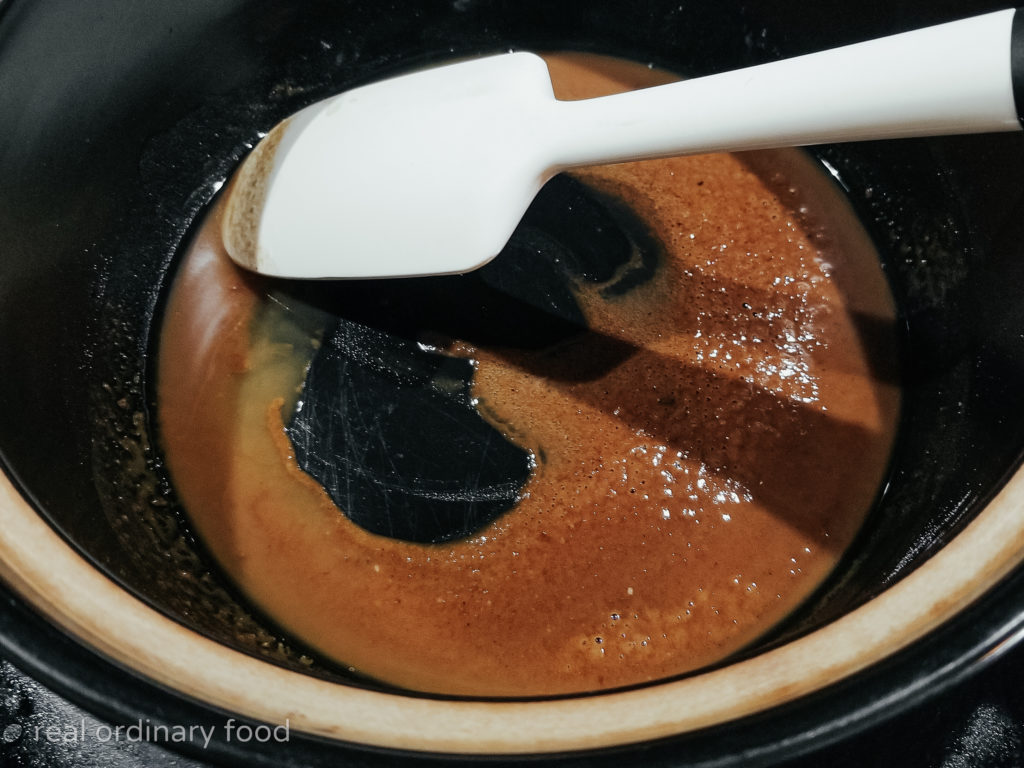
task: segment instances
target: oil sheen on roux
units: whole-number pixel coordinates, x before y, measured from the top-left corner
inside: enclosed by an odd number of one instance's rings
[[[167,307],[159,357],[159,418],[168,467],[197,532],[231,578],[267,615],[307,644],[355,671],[405,688],[446,694],[496,696],[549,695],[625,686],[684,673],[723,660],[777,624],[821,583],[858,530],[884,476],[899,404],[890,370],[893,311],[875,253],[833,185],[802,154],[780,152],[653,161],[587,170],[579,178],[628,201],[661,241],[668,257],[655,279],[613,302],[580,288],[579,298],[593,333],[623,341],[633,352],[594,381],[545,375],[544,365],[583,365],[591,354],[585,340],[552,354],[479,348],[451,339],[448,352],[476,360],[473,392],[482,413],[540,460],[516,507],[470,539],[435,545],[413,544],[371,534],[351,523],[296,463],[284,428],[318,338],[317,314],[285,310],[267,299],[268,285],[238,271],[223,253],[215,209],[184,260]],[[550,57],[558,96],[578,98],[652,84],[662,76],[645,68],[586,56]]]

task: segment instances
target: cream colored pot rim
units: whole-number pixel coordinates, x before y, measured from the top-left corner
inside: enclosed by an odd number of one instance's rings
[[[745,661],[693,677],[640,689],[581,698],[533,702],[443,701],[357,689],[289,671],[232,650],[178,624],[136,598],[95,569],[38,515],[5,475],[0,474],[0,578],[47,619],[86,646],[166,688],[238,715],[272,724],[288,724],[292,731],[374,746],[449,753],[504,754],[569,751],[627,744],[685,733],[745,716],[798,698],[850,676],[906,647],[977,599],[1024,560],[1024,471],[1019,471],[960,535],[907,577],[864,606],[814,633]]]

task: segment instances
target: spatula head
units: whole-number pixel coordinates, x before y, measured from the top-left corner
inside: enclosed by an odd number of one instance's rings
[[[249,155],[229,189],[223,234],[226,248],[235,262],[263,274],[296,278],[360,278],[462,273],[483,265],[501,250],[534,196],[550,174],[544,153],[543,114],[555,102],[546,63],[534,54],[517,53],[472,60],[423,71],[358,88],[310,106],[276,126]]]

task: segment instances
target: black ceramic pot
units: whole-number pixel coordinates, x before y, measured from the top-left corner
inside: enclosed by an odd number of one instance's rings
[[[72,699],[118,722],[209,724],[220,730],[209,747],[181,746],[210,758],[264,765],[440,761],[442,752],[553,752],[564,762],[614,763],[630,748],[649,765],[766,765],[845,736],[944,688],[1014,638],[1022,620],[1024,576],[1010,547],[1022,533],[1007,522],[1021,497],[1013,479],[1023,446],[1024,304],[1017,289],[1024,274],[1024,137],[1011,135],[862,144],[814,149],[834,171],[877,244],[900,311],[904,412],[889,482],[865,530],[834,576],[798,614],[744,658],[781,650],[876,602],[968,539],[971,559],[991,563],[962,584],[951,577],[948,602],[934,594],[957,563],[927,573],[932,592],[900,598],[928,608],[904,639],[770,706],[673,724],[672,698],[647,701],[652,727],[638,723],[621,736],[494,744],[488,729],[528,727],[499,710],[451,709],[452,702],[394,692],[312,657],[251,610],[222,578],[190,533],[152,436],[154,332],[167,285],[192,227],[259,134],[302,106],[339,90],[430,62],[512,49],[589,51],[632,58],[691,77],[767,61],[1000,8],[989,2],[840,3],[622,2],[489,1],[403,2],[232,0],[197,2],[3,0],[0,11],[0,459],[6,476],[0,501],[6,531],[0,641],[7,655]],[[298,711],[287,743],[229,740],[222,731],[226,717],[278,723],[277,690],[308,691],[311,709],[334,707],[333,690],[350,691],[333,728]],[[448,708],[438,728],[483,730],[434,741],[402,736],[404,723],[361,727],[360,718],[430,719],[431,707]],[[45,579],[52,551],[95,576]],[[210,688],[180,678],[175,665],[193,646],[205,649],[194,665]],[[559,701],[559,713],[606,706],[601,696]],[[122,591],[132,607],[107,612],[110,591]],[[264,667],[274,688],[246,675]],[[655,685],[629,695],[659,696]]]

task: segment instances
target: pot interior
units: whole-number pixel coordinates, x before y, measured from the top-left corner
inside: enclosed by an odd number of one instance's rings
[[[299,108],[345,88],[436,61],[513,49],[582,51],[616,55],[694,77],[951,18],[969,11],[960,4],[922,4],[896,21],[881,4],[806,6],[781,1],[757,8],[719,3],[492,3],[416,4],[214,2],[188,6],[111,1],[102,10],[65,0],[9,1],[0,13],[0,68],[6,79],[1,95],[0,224],[6,248],[0,267],[0,355],[6,375],[0,379],[0,459],[25,496],[72,545],[127,589],[180,623],[237,650],[302,673],[388,691],[321,658],[281,632],[240,597],[192,534],[163,462],[155,422],[153,351],[169,282],[196,223],[259,134]],[[971,521],[1016,467],[1024,441],[1024,409],[1019,407],[1024,303],[1013,288],[1024,276],[1021,178],[1024,144],[1017,135],[885,142],[814,148],[811,153],[834,174],[877,245],[899,312],[903,412],[889,478],[862,533],[828,582],[796,614],[742,655],[752,655],[822,626],[872,599],[924,562]]]

